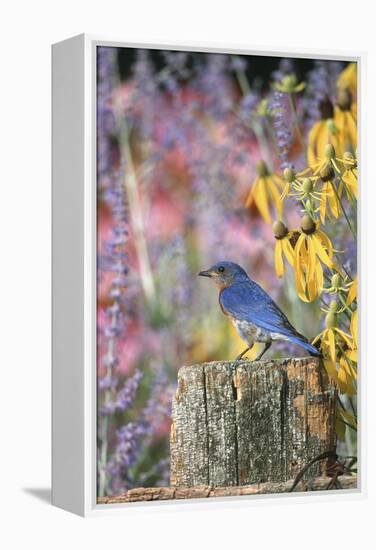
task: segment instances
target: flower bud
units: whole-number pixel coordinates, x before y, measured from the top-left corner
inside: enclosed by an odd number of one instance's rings
[[[328,143],[325,147],[324,152],[325,150],[325,156],[328,160],[335,159],[335,157],[336,155],[334,146],[332,144]]]
[[[325,323],[327,330],[336,326],[336,315],[334,312],[330,312],[326,315],[325,319]]]
[[[293,90],[294,88],[297,84],[297,79],[295,74],[293,73],[284,76],[281,81],[282,86],[288,90],[294,91]]]
[[[341,276],[337,273],[333,275],[331,279],[331,285],[334,289],[338,289],[341,287],[342,279],[341,281]]]
[[[343,156],[344,162],[350,164],[352,168],[356,168],[357,166],[357,162],[356,160],[350,151],[346,151]]]
[[[304,178],[302,181],[302,189],[306,194],[311,193],[313,189],[313,182],[311,178]]]
[[[270,114],[269,103],[267,99],[262,99],[257,106],[256,110],[256,114],[261,117],[265,117],[269,115]]]
[[[305,214],[301,219],[301,228],[304,233],[308,235],[314,233],[316,229],[316,224],[308,214]]]
[[[266,177],[269,175],[269,171],[267,166],[264,160],[259,160],[258,162],[257,160],[256,167],[257,173],[259,177]]]
[[[292,183],[295,179],[295,173],[293,169],[289,167],[288,167],[284,169],[283,174],[284,178],[288,183]]]
[[[335,174],[333,167],[332,168],[331,164],[327,164],[320,172],[321,181],[326,182],[334,180]]]
[[[338,91],[336,103],[338,107],[343,111],[349,111],[351,107],[352,101],[351,93],[346,89],[341,89]]]
[[[288,230],[284,223],[280,220],[276,220],[273,224],[272,228],[276,239],[281,239],[285,237],[288,233]]]

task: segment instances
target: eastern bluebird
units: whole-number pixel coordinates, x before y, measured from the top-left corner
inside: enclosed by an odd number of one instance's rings
[[[255,360],[259,360],[270,347],[275,340],[289,340],[306,349],[311,355],[320,356],[320,352],[302,335],[293,327],[285,315],[271,298],[257,283],[250,279],[245,271],[238,265],[232,262],[225,261],[214,264],[209,270],[201,271],[198,275],[211,278],[220,290],[219,295],[219,304],[224,314],[229,317],[236,328],[241,338],[249,345],[235,360],[241,359],[253,346],[255,342],[265,343],[265,347]]]

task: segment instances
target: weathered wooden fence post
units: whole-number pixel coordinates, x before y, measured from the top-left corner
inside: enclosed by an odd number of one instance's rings
[[[182,367],[178,375],[178,386],[173,404],[171,435],[171,485],[182,487],[201,485],[216,487],[236,486],[271,481],[285,481],[293,479],[308,462],[321,453],[335,449],[335,423],[336,389],[314,357],[254,362],[245,361],[233,362],[214,362]],[[319,476],[327,465],[321,462],[312,466],[309,476]]]

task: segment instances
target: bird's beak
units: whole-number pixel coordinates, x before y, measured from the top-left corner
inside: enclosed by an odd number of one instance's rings
[[[198,274],[198,276],[202,276],[211,278],[212,276],[212,272],[209,270],[203,270],[205,271],[200,271]]]

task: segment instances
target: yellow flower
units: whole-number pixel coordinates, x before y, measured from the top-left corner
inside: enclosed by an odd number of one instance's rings
[[[339,359],[338,378],[338,382],[341,393],[345,393],[349,395],[354,395],[356,391],[355,383],[357,378],[357,373],[356,364],[358,360],[357,347],[357,334],[358,314],[356,309],[352,314],[350,324],[350,331],[352,340],[352,344],[351,348],[347,348]]]
[[[316,160],[318,161],[312,165],[313,175],[317,175],[321,172],[325,172],[325,177],[329,178],[329,173],[333,179],[336,173],[341,175],[341,171],[338,165],[338,160],[339,160],[336,156],[336,152],[334,147],[331,143],[324,146],[324,155]],[[332,173],[329,171],[332,170]]]
[[[341,188],[344,184],[349,200],[353,198],[357,198],[358,192],[358,182],[357,159],[349,152],[345,152],[342,159],[339,159],[344,166],[345,170],[341,177],[341,182],[340,186]],[[339,192],[342,193],[342,189],[339,188]]]
[[[292,168],[285,168],[283,172],[283,176],[285,181],[286,181],[284,189],[281,196],[281,200],[285,199],[287,195],[293,196],[297,196],[301,200],[311,198],[319,199],[319,194],[314,188],[314,182],[318,179],[317,177],[311,178],[304,177],[310,171],[310,167],[296,174]],[[291,192],[296,190],[296,193]]]
[[[308,135],[307,161],[310,166],[314,166],[317,162],[317,160],[323,156],[326,144],[331,144],[337,149],[339,145],[339,133],[335,122],[331,119],[324,121],[322,120],[315,123],[311,129]]]
[[[357,63],[350,63],[341,73],[338,78],[337,83],[337,89],[348,89],[354,98],[358,97],[357,96]]]
[[[337,316],[344,310],[339,308],[338,302],[334,299],[330,304],[325,321],[326,328],[313,340],[312,344],[315,344],[320,339],[320,348],[324,357],[324,364],[328,374],[336,380],[339,386],[341,393],[345,393],[352,396],[355,393],[356,369],[351,358],[351,353],[354,348],[354,341],[353,336],[348,334],[337,326]],[[338,361],[338,370],[336,365]]]
[[[351,396],[356,394],[356,388],[355,384],[357,377],[357,372],[355,367],[345,354],[339,360],[339,365],[337,373],[337,380],[339,387],[341,393],[346,394]]]
[[[338,138],[338,129],[333,119],[334,115],[333,104],[327,99],[322,101],[320,105],[321,118],[313,125],[308,135],[307,160],[309,166],[314,166],[319,158],[322,158],[325,154],[325,146],[328,144],[332,144],[336,149],[339,143]]]
[[[325,221],[326,216],[330,211],[332,218],[338,218],[340,213],[340,206],[338,196],[339,196],[339,192],[335,186],[336,185],[334,181],[335,175],[334,170],[330,164],[328,164],[320,171],[320,175],[322,183],[321,191],[322,195],[320,203],[320,219],[323,224]]]
[[[352,97],[350,91],[347,89],[342,89],[338,92],[336,104],[334,110],[334,120],[335,124],[338,129],[338,145],[337,149],[342,155],[347,151],[355,151],[357,144],[357,103],[352,101]]]
[[[356,276],[350,285],[350,287],[346,303],[348,304],[346,305],[350,305],[356,300],[357,296],[357,278]]]
[[[338,302],[335,300],[330,303],[327,313],[325,320],[325,324],[326,328],[318,335],[315,338],[312,343],[313,346],[320,339],[320,349],[324,352],[324,357],[329,360],[334,364],[336,363],[338,351],[337,346],[343,344],[351,348],[352,346],[352,337],[346,333],[337,326],[337,316],[342,310],[338,307]]]
[[[354,310],[351,317],[350,326],[350,330],[353,340],[353,350],[357,350],[358,334],[358,309]],[[357,361],[357,357],[354,355],[352,359],[353,361]]]
[[[353,282],[347,283],[348,276],[346,274],[344,278],[338,273],[334,273],[331,279],[331,283],[330,287],[324,287],[323,290],[325,293],[332,294],[338,294],[339,292],[343,292],[348,293],[351,288],[353,284]]]
[[[270,173],[266,164],[263,160],[259,160],[256,166],[257,172],[257,176],[249,192],[245,205],[246,207],[250,207],[255,204],[261,215],[267,223],[271,223],[270,207],[274,203],[278,216],[282,216],[282,201],[280,196],[284,185],[283,179],[278,175],[274,173]]]
[[[294,267],[296,282],[296,286],[299,297],[306,302],[311,302],[321,293],[323,286],[323,264],[333,270],[335,266],[333,259],[333,246],[328,236],[322,231],[318,229],[317,225],[307,213],[301,221],[300,235],[297,240],[294,249]]]
[[[322,192],[317,189],[317,185],[318,177],[302,177],[309,169],[305,170],[299,174],[295,174],[293,170],[287,167],[284,171],[284,177],[287,183],[281,196],[283,201],[286,197],[286,196],[295,197],[302,203],[303,207],[302,212],[308,213],[313,220],[318,209],[316,203],[320,203],[322,196]]]
[[[273,230],[275,237],[276,241],[274,253],[275,270],[278,277],[282,277],[285,272],[285,267],[283,259],[283,255],[287,260],[292,267],[294,263],[294,251],[291,244],[290,239],[292,237],[292,233],[288,231],[287,227],[283,223],[283,222],[279,220],[274,222],[273,226]]]

